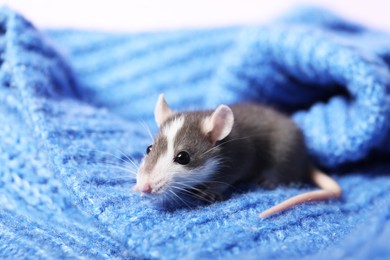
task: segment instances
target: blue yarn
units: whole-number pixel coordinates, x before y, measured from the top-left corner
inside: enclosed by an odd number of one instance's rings
[[[390,36],[341,19],[323,10],[308,8],[296,10],[267,25],[256,27],[242,27],[187,31],[130,34],[56,29],[41,32],[20,15],[7,8],[0,9],[0,124],[0,258],[152,258],[159,259],[238,258],[247,259],[270,258],[315,258],[324,259],[361,258],[389,258],[390,219],[390,165],[384,159],[389,157],[390,137],[388,118],[390,113],[389,87]],[[291,196],[314,188],[309,186],[295,185],[268,190],[257,187],[244,187],[244,191],[234,191],[228,200],[210,205],[164,211],[152,206],[148,200],[131,191],[135,181],[135,167],[128,159],[139,162],[150,140],[146,127],[157,130],[153,120],[153,107],[160,92],[165,93],[169,103],[177,110],[212,107],[218,104],[251,101],[266,103],[288,112],[302,129],[313,158],[336,178],[345,192],[340,200],[311,203],[299,206],[265,220],[258,219],[258,213]]]

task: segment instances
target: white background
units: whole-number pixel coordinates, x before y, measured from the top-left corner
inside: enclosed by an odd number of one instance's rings
[[[372,27],[390,32],[390,1],[370,0],[363,1],[343,0],[289,0],[265,0],[261,1],[249,0],[144,0],[62,0],[0,0],[0,4],[5,4],[19,11],[36,25],[41,28],[58,27],[120,31],[149,31],[185,28],[234,25],[264,23],[271,20],[293,6],[305,4],[325,7],[344,17]]]

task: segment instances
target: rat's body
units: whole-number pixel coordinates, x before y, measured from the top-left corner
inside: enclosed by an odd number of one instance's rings
[[[307,152],[304,145],[303,138],[299,130],[291,120],[275,111],[263,106],[250,104],[230,106],[234,116],[234,122],[233,127],[229,135],[222,140],[216,143],[220,145],[218,155],[227,163],[221,165],[221,169],[216,175],[221,179],[228,180],[232,183],[239,181],[245,181],[254,182],[270,188],[291,182],[300,182],[309,180],[311,169]]]
[[[281,184],[313,180],[322,190],[306,193],[292,198],[262,213],[262,218],[284,209],[308,200],[317,200],[338,197],[341,193],[339,186],[329,177],[318,171],[313,170],[304,142],[302,134],[294,123],[287,117],[269,108],[254,104],[236,105],[230,108],[221,104],[216,110],[178,113],[172,112],[161,94],[156,107],[155,116],[160,129],[152,147],[148,147],[148,154],[144,159],[139,170],[135,189],[145,193],[151,193],[160,196],[173,193],[187,193],[197,198],[210,202],[221,199],[225,191],[239,182],[246,182],[255,183],[271,188]]]

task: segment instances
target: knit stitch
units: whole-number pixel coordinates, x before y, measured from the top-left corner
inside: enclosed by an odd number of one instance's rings
[[[326,11],[317,9],[298,9],[265,26],[131,34],[58,29],[41,31],[21,16],[8,8],[1,8],[0,13],[0,243],[0,258],[48,258],[159,259],[238,258],[248,259],[269,258],[389,258],[390,222],[390,165],[385,160],[389,155],[390,134],[389,130],[390,36],[341,19]],[[289,113],[303,130],[310,152],[316,162],[327,169],[343,188],[343,197],[339,200],[309,203],[264,220],[258,218],[258,213],[291,196],[314,188],[297,184],[269,190],[254,186],[237,189],[228,200],[205,206],[163,211],[130,190],[135,182],[135,171],[150,140],[148,128],[154,133],[157,129],[153,120],[153,110],[158,94],[163,92],[173,109],[197,109],[214,107],[218,104],[249,101],[269,104]]]

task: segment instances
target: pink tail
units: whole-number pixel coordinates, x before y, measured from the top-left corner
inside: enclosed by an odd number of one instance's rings
[[[284,210],[296,205],[311,201],[317,201],[324,200],[332,198],[337,198],[341,196],[342,191],[340,187],[335,180],[318,170],[314,170],[312,174],[312,181],[322,189],[297,195],[282,202],[261,213],[259,217],[264,218]]]

